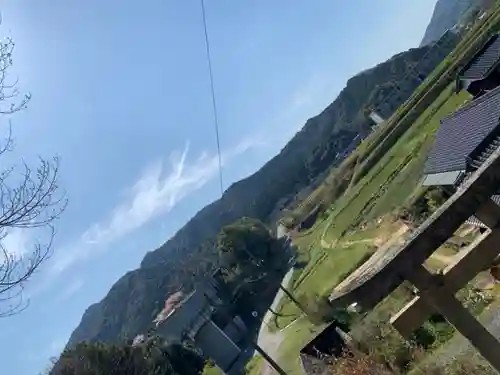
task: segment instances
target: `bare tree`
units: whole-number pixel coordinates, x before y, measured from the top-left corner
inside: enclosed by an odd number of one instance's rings
[[[63,192],[58,185],[59,158],[48,159],[40,158],[37,166],[33,168],[24,161],[8,166],[7,155],[14,147],[10,118],[12,114],[25,108],[30,99],[30,94],[21,95],[17,87],[17,79],[10,83],[9,69],[12,65],[12,53],[14,49],[14,42],[8,38],[0,41],[0,114],[4,116],[5,121],[8,127],[5,138],[0,143],[0,214],[0,317],[6,317],[20,312],[28,306],[28,302],[23,297],[23,291],[25,284],[43,262],[49,257],[54,236],[54,230],[53,223],[65,209],[67,203]],[[23,233],[28,230],[30,234],[37,233],[29,250],[25,249],[20,253],[15,249],[9,248],[9,236],[14,235],[16,231]],[[38,236],[48,235],[46,239],[41,241]]]

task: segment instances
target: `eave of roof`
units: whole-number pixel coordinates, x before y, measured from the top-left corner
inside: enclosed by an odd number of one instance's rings
[[[470,102],[455,112],[445,117],[441,121],[441,125],[436,135],[433,147],[429,153],[424,170],[424,175],[429,175],[454,171],[462,171],[466,169],[466,158],[480,143],[485,137],[499,125],[500,121],[500,87],[497,88]]]
[[[483,46],[472,58],[459,72],[457,76],[459,79],[470,80],[474,81],[484,79],[500,64],[500,34],[496,34],[491,37],[488,40]]]
[[[456,183],[465,172],[464,170],[458,170],[456,171],[444,172],[440,173],[430,174],[425,175],[422,184],[424,186],[454,186]]]

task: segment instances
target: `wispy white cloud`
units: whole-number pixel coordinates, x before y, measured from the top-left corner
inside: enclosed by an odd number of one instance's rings
[[[152,220],[171,211],[177,204],[189,195],[200,188],[217,175],[218,171],[218,155],[201,152],[198,157],[191,161],[187,160],[190,149],[188,142],[182,152],[173,152],[167,160],[160,160],[147,167],[141,176],[127,192],[123,201],[111,213],[108,218],[90,226],[75,243],[69,245],[58,251],[59,255],[53,259],[51,270],[53,274],[58,274],[79,261],[92,256],[101,251],[111,244],[143,226]],[[253,137],[244,140],[221,154],[222,165],[226,165],[235,157],[263,144],[261,139]]]

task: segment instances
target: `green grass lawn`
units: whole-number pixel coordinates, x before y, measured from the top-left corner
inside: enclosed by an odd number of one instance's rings
[[[322,250],[317,252],[317,257],[301,275],[296,284],[291,288],[294,295],[299,301],[303,301],[307,295],[322,296],[329,294],[333,287],[341,281],[346,275],[346,271],[351,271],[359,264],[367,259],[367,255],[374,253],[375,249],[370,243],[360,243],[346,246],[339,249]],[[275,322],[277,328],[281,329],[285,327],[301,316],[303,312],[298,306],[286,297],[284,297],[279,311],[280,315]]]
[[[245,374],[250,375],[260,375],[262,366],[264,359],[263,357],[259,355],[255,355],[248,361],[245,367]],[[205,374],[205,372],[201,375],[219,375],[217,374]]]
[[[280,348],[280,358],[278,358],[278,362],[282,368],[286,371],[288,375],[304,375],[301,369],[298,354],[302,347],[307,344],[311,337],[315,336],[323,327],[316,327],[311,325],[307,319],[302,317],[298,319],[296,323],[287,331],[287,339],[282,344]]]
[[[222,370],[221,370],[217,367],[215,365],[212,361],[208,361],[205,365],[203,370],[202,375],[222,375],[224,374]]]

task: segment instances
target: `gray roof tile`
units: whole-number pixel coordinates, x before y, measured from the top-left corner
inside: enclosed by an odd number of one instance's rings
[[[481,49],[462,70],[458,74],[459,79],[464,79],[481,80],[488,76],[491,70],[496,67],[500,60],[500,35],[496,34],[491,37]]]
[[[432,174],[466,169],[466,158],[492,130],[496,128],[500,122],[500,87],[498,87],[466,105],[455,112],[441,120],[441,126],[437,133],[433,147],[429,153],[424,170],[424,174]]]

